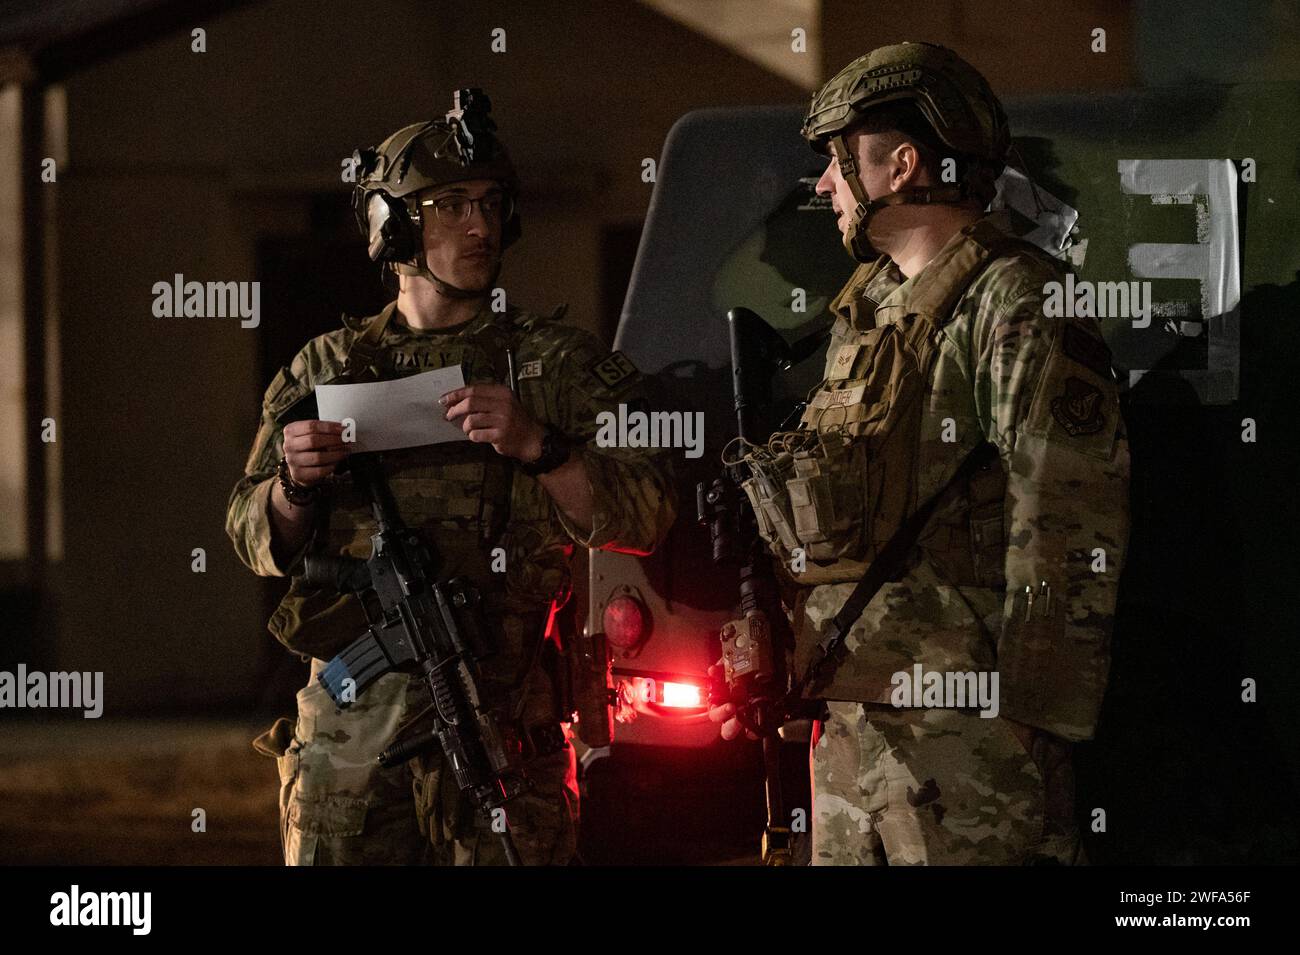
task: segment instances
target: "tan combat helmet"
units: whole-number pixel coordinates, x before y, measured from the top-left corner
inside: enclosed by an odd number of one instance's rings
[[[907,42],[879,48],[853,61],[827,82],[812,100],[801,133],[818,153],[834,155],[857,203],[844,243],[857,260],[868,261],[875,255],[866,238],[866,223],[882,207],[901,203],[958,202],[973,198],[984,206],[992,199],[1010,141],[1007,120],[999,100],[981,74],[948,48],[928,43]],[[955,185],[907,190],[869,201],[846,143],[847,133],[864,120],[866,111],[889,102],[913,102],[941,142],[967,162],[963,180]]]
[[[495,135],[496,125],[490,116],[491,102],[480,88],[457,90],[453,109],[441,119],[409,125],[395,132],[374,149],[357,149],[353,157],[358,177],[353,196],[353,208],[361,234],[368,240],[371,260],[389,263],[401,274],[423,275],[436,283],[444,293],[461,297],[478,295],[454,287],[428,271],[424,256],[419,194],[430,189],[476,178],[499,181],[507,196],[503,211],[502,250],[519,238],[521,231],[516,205],[519,188],[518,177],[507,150]]]

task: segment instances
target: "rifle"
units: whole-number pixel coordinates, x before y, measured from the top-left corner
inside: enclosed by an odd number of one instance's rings
[[[398,765],[438,743],[459,787],[500,834],[509,865],[522,864],[512,838],[503,805],[528,787],[527,779],[510,767],[502,735],[479,690],[478,663],[490,654],[478,590],[464,576],[438,581],[434,575],[438,556],[420,534],[402,521],[377,455],[360,453],[350,458],[351,472],[370,499],[377,526],[369,559],[312,555],[304,559],[307,583],[358,595],[369,630],[335,657],[318,676],[337,707],[346,708],[378,678],[392,671],[421,673],[431,695],[434,729],[388,747],[378,758],[384,769]],[[379,613],[373,615],[366,596],[378,601]]]
[[[747,475],[747,466],[740,460],[724,466],[724,473],[707,488],[702,482],[696,488],[698,522],[709,527],[714,564],[739,563],[740,617],[725,624],[721,631],[723,678],[710,688],[710,704],[736,703],[738,721],[762,741],[767,818],[762,841],[762,859],[766,865],[787,865],[791,862],[790,829],[781,778],[779,729],[790,715],[794,637],[781,604],[771,556],[759,535],[756,521],[741,486]],[[758,315],[745,307],[728,311],[733,393],[739,439],[749,443],[761,430],[760,420],[772,401],[771,383],[776,372],[788,370],[815,350],[826,338],[825,330],[812,333],[791,346]],[[803,409],[798,406],[781,428]]]

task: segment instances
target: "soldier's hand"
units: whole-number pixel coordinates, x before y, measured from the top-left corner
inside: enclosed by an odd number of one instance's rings
[[[312,420],[291,422],[285,426],[283,446],[290,476],[295,483],[306,486],[315,485],[333,473],[339,463],[351,453],[351,445],[342,441],[343,424],[336,422]]]
[[[457,421],[471,441],[491,444],[499,454],[526,462],[534,461],[541,456],[545,429],[526,410],[507,386],[493,383],[479,383],[448,392],[439,399],[447,410],[445,416],[448,420]]]
[[[758,740],[757,735],[745,729],[736,717],[738,709],[734,703],[728,702],[718,706],[709,706],[709,719],[715,723],[721,723],[721,735],[724,740],[731,740],[737,738],[743,730],[748,738],[752,740]],[[709,668],[708,675],[711,680],[722,680],[723,670],[721,664],[715,664]]]

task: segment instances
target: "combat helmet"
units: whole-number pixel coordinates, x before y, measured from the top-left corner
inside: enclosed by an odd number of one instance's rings
[[[440,119],[409,125],[395,132],[373,149],[357,149],[352,156],[358,179],[353,194],[353,211],[372,260],[387,263],[404,275],[423,275],[436,283],[445,293],[462,297],[479,294],[457,289],[428,271],[424,255],[419,194],[426,190],[472,179],[490,179],[499,182],[507,196],[503,212],[502,250],[518,239],[521,231],[516,205],[519,188],[518,176],[507,150],[495,134],[497,127],[490,115],[491,102],[481,89],[468,88],[455,91],[453,109]]]
[[[1007,120],[999,100],[981,74],[951,50],[933,43],[905,42],[875,49],[842,69],[813,96],[801,133],[817,153],[835,156],[858,204],[844,242],[856,259],[865,261],[875,256],[866,239],[866,222],[883,206],[903,203],[958,202],[973,198],[984,206],[994,197],[996,177],[1002,172],[1010,140]],[[966,162],[962,181],[954,185],[912,189],[869,201],[844,138],[864,119],[867,111],[891,102],[912,102],[940,141]]]

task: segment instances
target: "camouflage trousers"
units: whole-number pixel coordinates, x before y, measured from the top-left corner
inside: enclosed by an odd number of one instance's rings
[[[433,752],[385,771],[376,758],[393,740],[400,726],[426,709],[429,695],[420,677],[391,672],[375,682],[346,710],[338,710],[315,677],[325,663],[313,659],[311,680],[297,695],[298,718],[291,737],[276,744],[273,730],[253,744],[263,753],[278,750],[280,829],[285,862],[290,865],[418,864],[447,865],[489,865],[506,863],[500,838],[462,796],[436,745]],[[522,860],[528,865],[568,864],[576,854],[578,799],[575,756],[566,725],[563,749],[530,760],[524,765],[533,789],[511,800],[506,807],[511,831]],[[550,688],[544,673],[536,672],[523,716],[526,725],[551,715]]]
[[[813,750],[812,865],[961,865],[1078,864],[1083,862],[1073,808],[1073,778],[1068,745],[1040,732],[1030,754],[1002,718],[982,718],[976,712],[951,709],[898,709],[885,705],[833,701]]]

